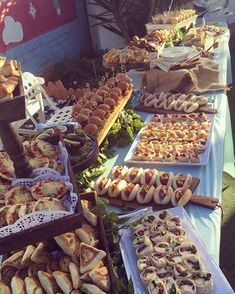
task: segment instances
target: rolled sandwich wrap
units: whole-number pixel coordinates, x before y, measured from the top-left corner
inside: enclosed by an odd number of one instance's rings
[[[139,227],[134,230],[133,235],[134,237],[138,237],[149,236],[150,234],[150,233],[147,227],[145,227],[142,225],[139,226]]]
[[[150,238],[154,244],[156,244],[160,242],[167,242],[169,240],[169,236],[170,236],[168,231],[162,228],[158,228],[151,231],[151,227],[150,229]]]
[[[143,224],[144,225],[149,227],[152,226],[158,222],[158,220],[156,216],[157,215],[149,214],[151,215],[147,215],[146,218],[145,216],[142,222]]]
[[[166,267],[162,267],[158,269],[157,270],[157,277],[160,279],[166,279],[168,277],[173,277],[174,275],[172,267],[168,266],[164,266]]]
[[[167,291],[168,294],[179,294],[181,293],[174,279],[170,277],[169,277],[165,280],[165,284]]]
[[[189,113],[193,112],[198,109],[199,106],[198,103],[193,102],[189,101],[188,101],[184,103],[184,112]]]
[[[177,217],[172,217],[172,218],[166,221],[167,228],[170,229],[176,227],[180,227],[182,226],[180,218],[176,216]]]
[[[198,293],[196,291],[196,286],[193,280],[189,279],[179,279],[177,280],[176,281],[177,285],[180,290],[182,294],[194,294]]]
[[[146,286],[153,280],[157,278],[157,275],[156,268],[152,266],[149,267],[145,269],[140,273],[140,277],[142,281]]]
[[[191,273],[188,269],[184,264],[175,264],[174,267],[174,274],[177,279],[184,278],[190,278],[191,274]]]
[[[132,201],[136,198],[137,192],[138,192],[140,188],[139,184],[127,183],[126,185],[121,192],[121,198],[125,201]]]
[[[158,215],[158,217],[161,221],[165,221],[172,218],[174,216],[172,214],[165,210],[161,211]]]
[[[192,196],[192,194],[191,190],[182,188],[177,188],[174,192],[171,198],[171,202],[173,206],[183,206],[187,204],[190,200]]]
[[[115,198],[119,196],[126,185],[127,184],[125,180],[119,179],[117,179],[113,181],[112,182],[110,185],[108,189],[108,195],[113,198]]]
[[[212,293],[213,285],[213,281],[211,273],[204,272],[201,272],[197,273],[193,273],[191,278],[194,282],[196,284],[197,294],[208,294]]]
[[[137,266],[140,272],[141,271],[142,271],[147,268],[151,266],[152,265],[149,255],[147,255],[140,257],[137,261]]]
[[[149,254],[149,257],[152,263],[155,267],[160,268],[167,266],[167,261],[165,255],[160,253],[154,252],[153,252]]]
[[[158,253],[167,254],[171,253],[172,251],[172,249],[169,243],[167,242],[159,242],[161,243],[156,243],[158,244],[154,246],[154,251]]]
[[[137,248],[143,244],[145,245],[149,245],[151,242],[150,238],[148,236],[144,236],[142,237],[136,237],[132,242],[133,247]]]
[[[156,280],[151,281],[147,288],[149,294],[168,294],[166,287],[163,281],[159,279],[154,279]]]
[[[154,196],[153,198],[154,202],[161,205],[165,205],[169,203],[173,194],[173,190],[171,186],[162,185],[158,185],[154,192]]]
[[[195,245],[193,243],[189,242],[184,242],[186,243],[183,243],[179,246],[177,247],[177,251],[181,253],[183,256],[188,255],[194,254],[195,256],[197,253],[197,249]]]
[[[136,199],[138,203],[142,204],[147,203],[148,203],[152,200],[155,188],[153,187],[155,186],[142,185],[137,193]]]
[[[103,177],[99,177],[95,183],[94,188],[98,195],[102,195],[106,194],[111,183],[111,180],[107,178]]]
[[[193,254],[192,255],[184,256],[183,259],[183,263],[187,269],[191,272],[201,272],[205,271],[205,269],[200,259],[197,255]]]

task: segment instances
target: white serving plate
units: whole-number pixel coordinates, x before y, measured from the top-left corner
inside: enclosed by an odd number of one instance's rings
[[[161,161],[139,161],[132,159],[132,154],[133,154],[138,143],[140,139],[140,134],[141,132],[144,128],[141,129],[137,135],[128,152],[124,160],[124,162],[128,165],[132,164],[139,165],[152,165],[157,166],[155,165],[180,166],[204,166],[208,164],[211,146],[211,138],[213,130],[214,122],[214,114],[206,114],[208,119],[212,121],[212,124],[209,132],[209,136],[205,145],[206,149],[203,153],[200,154],[200,162],[198,163],[194,163],[190,161],[186,162],[175,161],[171,162]],[[146,124],[149,123],[153,115],[151,113],[147,118],[145,122]],[[159,115],[162,117],[163,119],[163,115]]]
[[[205,266],[207,271],[211,273],[213,278],[213,290],[210,294],[230,294],[234,293],[230,285],[217,264],[208,252],[204,244],[201,240],[189,217],[187,213],[183,207],[177,207],[166,210],[174,216],[179,216],[181,219],[183,228],[186,230],[186,235],[187,239],[195,244],[197,248],[201,258]],[[120,230],[121,239],[120,242],[120,248],[126,272],[128,279],[132,279],[135,294],[148,294],[140,278],[139,273],[137,266],[137,257],[133,246],[132,245],[131,228]],[[144,215],[140,213],[141,214],[130,220],[135,220]],[[160,212],[151,212],[151,214],[157,214]]]
[[[174,47],[164,48],[160,54],[160,55],[165,61],[170,62],[181,62],[187,60],[190,54],[191,54],[195,51],[192,47],[182,46],[178,46]]]

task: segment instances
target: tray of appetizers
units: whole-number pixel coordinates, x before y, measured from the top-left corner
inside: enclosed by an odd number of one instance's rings
[[[22,293],[32,293],[32,287],[36,293],[59,293],[59,292],[71,294],[80,293],[107,293],[111,294],[117,293],[113,273],[111,261],[107,244],[102,220],[91,212],[91,208],[96,204],[95,193],[81,195],[81,201],[84,212],[84,218],[80,227],[72,228],[68,222],[66,232],[50,239],[46,239],[42,235],[39,243],[32,238],[30,244],[23,248],[21,244],[17,244],[17,250],[11,252],[10,248],[3,258],[3,261],[0,267],[0,288],[6,293],[15,293],[15,288]]]
[[[120,243],[120,247],[127,275],[132,279],[135,294],[160,293],[164,294],[173,293],[211,293],[215,294],[226,293],[233,293],[232,289],[222,272],[205,247],[185,210],[181,206],[156,213],[150,212],[146,215],[140,214],[134,218],[130,219],[130,223],[134,222],[132,227],[120,230],[121,239]]]
[[[110,204],[119,207],[125,207],[129,209],[135,209],[141,207],[150,206],[155,210],[160,210],[174,206],[185,205],[189,202],[200,204],[203,205],[204,197],[197,197],[192,195],[201,180],[192,176],[191,174],[182,174],[184,173],[175,174],[171,172],[166,172],[148,168],[144,169],[140,167],[133,167],[129,168],[123,164],[118,166],[115,166],[107,177],[102,176],[97,179],[95,183],[94,188],[99,197],[103,197],[108,199]]]
[[[161,115],[157,114],[153,115],[149,115],[146,121],[146,126],[140,130],[126,156],[124,160],[126,164],[174,165],[195,166],[202,166],[208,164],[211,146],[211,140],[214,118],[214,114],[194,113],[189,114],[170,114]]]
[[[207,97],[194,95],[195,94],[187,94],[179,93],[175,94],[170,92],[158,92],[150,93],[146,92],[140,95],[138,99],[139,103],[135,107],[136,110],[141,111],[152,113],[161,114],[161,113],[166,114],[185,113],[185,114],[194,112],[213,113],[211,114],[217,113],[217,109],[211,107],[213,102],[209,99]]]
[[[86,91],[81,92],[81,96],[77,99],[77,103],[72,107],[72,114],[73,118],[81,127],[87,134],[96,137],[99,145],[101,144],[110,129],[117,118],[119,114],[131,97],[133,88],[130,78],[125,73],[120,73],[115,76],[117,77],[110,78],[102,85],[97,89],[86,89]]]

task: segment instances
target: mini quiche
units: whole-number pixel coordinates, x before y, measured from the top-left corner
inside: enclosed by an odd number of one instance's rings
[[[38,139],[31,142],[31,150],[34,155],[35,156],[41,158],[41,157],[45,157],[50,159],[54,159],[54,160],[58,159],[59,152],[57,148],[51,144],[42,140]]]
[[[49,180],[45,180],[40,182],[39,182],[33,186],[32,185],[31,191],[33,198],[37,200],[42,198],[47,197],[57,198],[59,199],[65,195],[68,191],[68,189],[64,181],[57,181]]]

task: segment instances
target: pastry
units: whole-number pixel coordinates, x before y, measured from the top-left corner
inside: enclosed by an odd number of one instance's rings
[[[96,245],[98,241],[94,239],[94,237],[83,229],[81,228],[75,230],[76,235],[78,236],[81,241],[91,246],[95,246]]]
[[[108,191],[108,195],[113,198],[115,198],[119,196],[126,185],[126,181],[121,179],[115,179],[117,180],[113,180],[109,187]]]
[[[183,206],[187,204],[190,200],[192,196],[192,194],[191,190],[182,188],[177,188],[174,192],[171,198],[171,202],[173,206]]]
[[[137,193],[136,199],[138,203],[142,204],[147,203],[148,203],[152,200],[155,189],[154,186],[142,185]]]
[[[38,277],[38,272],[41,271],[46,271],[46,264],[37,264],[31,263],[33,264],[29,266],[28,271],[28,276],[31,277]]]
[[[44,289],[47,294],[55,294],[59,292],[59,289],[54,278],[51,274],[48,273],[43,271],[39,271],[38,273],[38,277],[41,285],[43,289]]]
[[[13,188],[5,194],[5,204],[7,205],[11,205],[16,204],[23,203],[34,200],[30,191],[27,187],[22,186],[18,186]]]
[[[81,242],[79,251],[80,261],[80,273],[84,273],[91,270],[106,256],[106,252],[93,247],[88,245],[84,243],[82,243]]]
[[[51,144],[46,142],[42,140],[37,139],[32,141],[31,142],[31,150],[34,155],[39,158],[44,157],[52,159],[58,159],[59,152],[58,149]]]
[[[184,111],[185,113],[189,113],[193,112],[198,109],[199,106],[198,103],[193,102],[189,101],[188,101],[184,103]]]
[[[25,283],[26,293],[29,294],[43,294],[43,290],[38,282],[36,278],[30,277],[26,277],[24,281]]]
[[[66,254],[70,256],[72,256],[76,254],[77,251],[78,253],[80,243],[78,239],[74,233],[70,232],[69,232],[67,233],[66,233],[56,237],[54,237],[54,239],[59,246],[63,251]]]
[[[7,224],[6,218],[6,214],[8,210],[10,207],[10,205],[6,206],[4,206],[0,208],[0,227],[6,226]]]
[[[63,210],[61,211],[66,211],[67,209],[59,199],[57,199],[49,197],[45,197],[41,199],[40,199],[34,203],[32,211],[58,211]]]
[[[125,201],[133,201],[136,197],[137,193],[140,188],[139,184],[127,183],[123,190],[122,190],[121,194],[121,198]]]
[[[98,195],[102,195],[106,194],[111,183],[111,179],[105,178],[106,177],[101,177],[97,179],[94,185],[94,188]]]
[[[154,192],[154,194],[153,198],[154,202],[161,205],[165,205],[169,203],[173,194],[173,190],[171,186],[159,185],[158,185]]]
[[[86,294],[96,293],[97,294],[105,294],[107,293],[103,291],[95,285],[94,284],[84,283],[83,283],[80,289],[81,289],[82,292]]]
[[[31,260],[35,263],[41,264],[44,263],[46,264],[47,263],[50,261],[50,257],[47,251],[46,251],[44,243],[39,243],[38,245],[33,252],[31,256]]]
[[[29,163],[30,165],[33,169],[40,168],[44,168],[49,167],[49,163],[50,163],[48,158],[44,157],[46,158],[41,157],[43,158],[33,158],[29,159]]]
[[[14,276],[11,281],[11,288],[12,294],[26,294],[24,281],[20,278],[16,276]]]
[[[63,272],[67,273],[71,272],[69,270],[69,265],[72,260],[72,258],[71,257],[67,255],[64,255],[60,257],[59,260],[58,265],[59,269],[57,269]]]
[[[91,225],[95,227],[96,225],[97,227],[97,216],[88,209],[87,208],[83,208],[83,213],[85,218]]]
[[[0,268],[0,278],[3,283],[9,286],[10,286],[11,281],[14,276],[15,276],[17,270],[18,269],[10,265],[2,265]]]
[[[59,181],[45,180],[39,182],[33,186],[32,185],[31,191],[33,198],[37,200],[42,198],[45,197],[50,197],[59,199],[61,198],[68,193],[68,189],[64,181]]]
[[[23,204],[22,204],[19,209],[18,213],[18,217],[21,218],[25,216],[27,214],[31,213],[33,210],[33,208],[35,204],[35,202],[28,202]]]
[[[80,288],[82,283],[81,284],[79,269],[76,264],[75,264],[71,262],[69,264],[69,270],[72,281],[73,287],[74,289],[78,289]]]
[[[70,277],[69,275],[60,271],[56,271],[52,274],[54,278],[55,279],[57,284],[63,292],[65,294],[70,294],[73,288],[72,281],[71,283]]]
[[[7,211],[6,214],[6,221],[8,225],[10,225],[14,223],[19,219],[18,214],[20,208],[22,204],[17,204],[10,206]]]
[[[106,267],[101,267],[103,268],[95,269],[89,272],[89,275],[93,283],[99,287],[102,290],[106,292],[108,292],[110,289],[110,283],[109,278],[108,271]]]
[[[24,253],[24,250],[21,250],[15,253],[5,260],[3,261],[2,266],[7,265],[13,266],[14,268],[19,269],[21,267]]]
[[[14,168],[13,163],[10,158],[8,154],[4,152],[0,152],[0,178],[10,181],[12,181],[14,174]]]
[[[10,288],[1,281],[0,282],[0,294],[11,294],[11,292]]]

